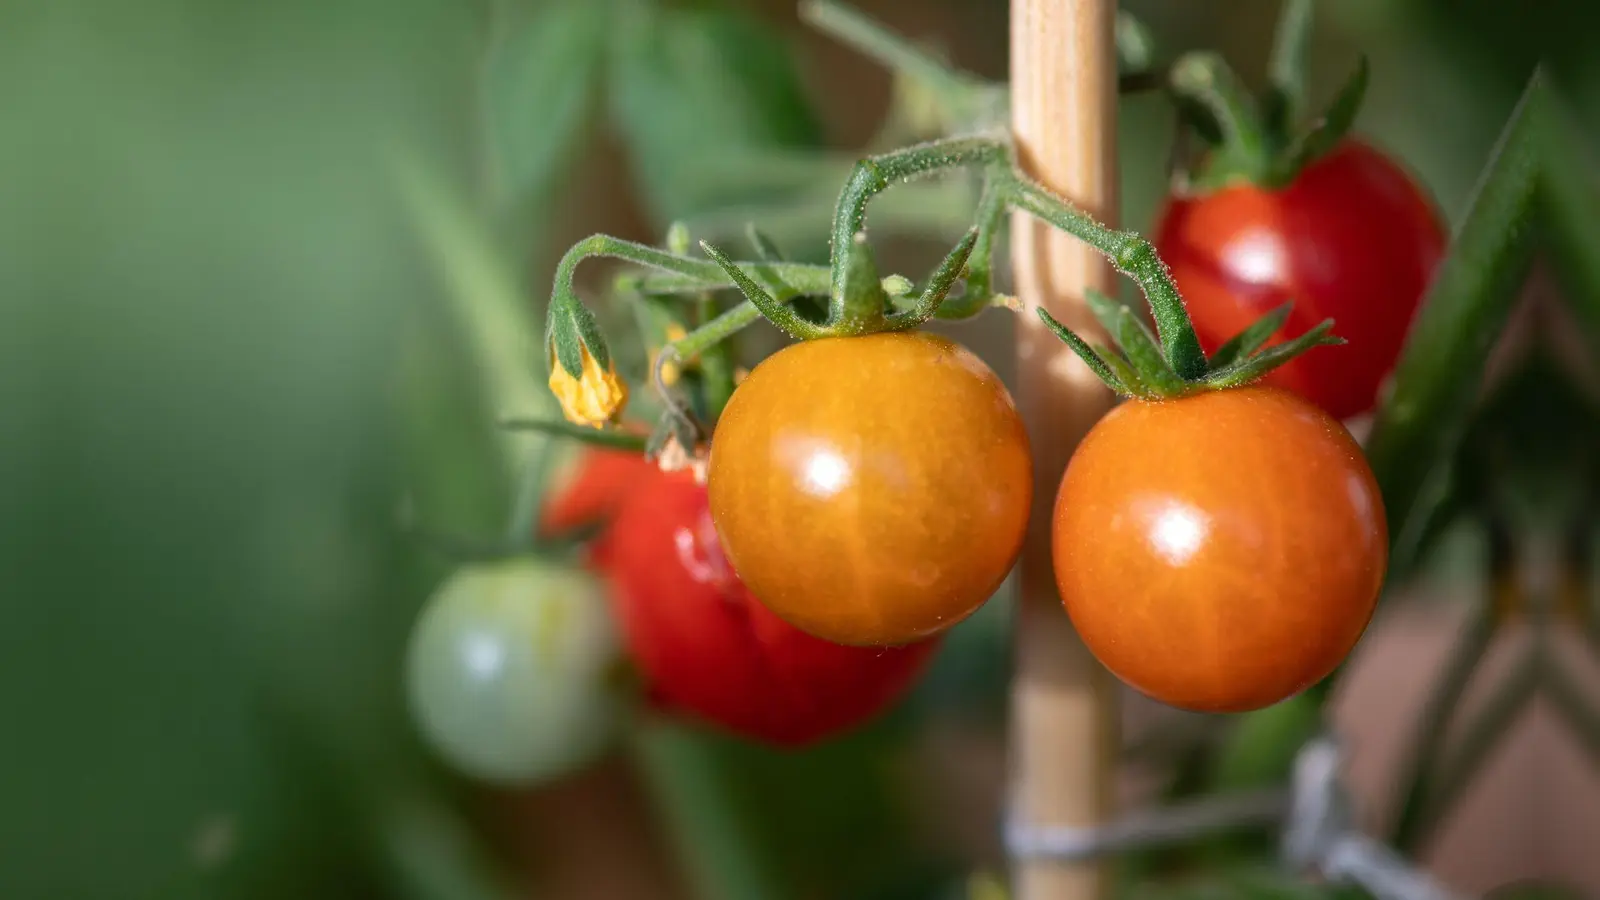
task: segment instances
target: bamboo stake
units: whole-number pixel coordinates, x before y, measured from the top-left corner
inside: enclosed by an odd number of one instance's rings
[[[1021,560],[1011,717],[1011,814],[1027,825],[1093,826],[1107,821],[1112,809],[1118,725],[1115,683],[1082,644],[1060,604],[1051,568],[1050,527],[1055,491],[1074,446],[1111,404],[1111,394],[1076,356],[1042,325],[1032,309],[1039,304],[1084,337],[1103,335],[1083,301],[1087,286],[1115,295],[1114,272],[1096,251],[1019,212],[1011,228],[1017,291],[1028,310],[1017,319],[1018,402],[1029,427],[1036,464],[1036,487],[1029,537]],[[1116,225],[1116,59],[1113,41],[1116,0],[1011,0],[1011,104],[1016,146],[1022,167],[1033,177],[1110,225]],[[1109,868],[1103,864],[1018,860],[1012,865],[1015,900],[1094,900],[1110,896]]]

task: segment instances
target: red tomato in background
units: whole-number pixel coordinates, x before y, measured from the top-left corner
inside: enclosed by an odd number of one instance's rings
[[[1288,301],[1295,303],[1289,321],[1275,341],[1296,337],[1327,317],[1335,319],[1334,333],[1348,340],[1346,345],[1320,348],[1269,373],[1263,381],[1293,390],[1341,420],[1372,409],[1382,382],[1395,365],[1414,313],[1446,246],[1447,235],[1430,201],[1404,169],[1368,145],[1350,140],[1305,168],[1288,187],[1276,191],[1248,185],[1232,186],[1201,196],[1171,200],[1159,222],[1154,243],[1170,268],[1205,350],[1211,352],[1262,315]]]
[[[635,486],[657,470],[657,466],[638,452],[589,447],[585,449],[567,478],[554,484],[541,512],[539,535],[549,537],[610,518]]]
[[[686,472],[658,473],[635,486],[595,550],[594,561],[607,579],[630,654],[648,684],[653,699],[666,709],[686,713],[740,735],[780,746],[799,747],[849,730],[886,709],[904,694],[928,662],[938,642],[934,640],[893,648],[847,647],[816,638],[784,622],[762,605],[739,580],[725,557],[711,519],[706,488]]]

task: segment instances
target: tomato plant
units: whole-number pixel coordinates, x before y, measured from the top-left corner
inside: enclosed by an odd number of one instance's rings
[[[1395,364],[1417,305],[1443,252],[1446,236],[1432,204],[1408,173],[1392,160],[1365,143],[1349,140],[1308,165],[1282,187],[1241,182],[1170,199],[1158,222],[1154,239],[1185,299],[1193,324],[1206,350],[1215,352],[1223,342],[1272,309],[1293,302],[1283,338],[1296,336],[1326,318],[1334,318],[1347,345],[1300,357],[1265,375],[1266,381],[1295,391],[1341,419],[1371,410],[1383,381]]]
[[[630,654],[655,701],[668,710],[685,713],[740,735],[782,746],[805,745],[852,728],[888,707],[906,691],[936,649],[937,640],[890,648],[845,647],[816,638],[784,622],[759,603],[729,565],[712,522],[706,490],[688,471],[659,472],[637,484],[596,547],[595,560],[606,578]]]
[[[712,517],[735,570],[769,609],[798,628],[836,643],[878,646],[905,644],[943,631],[970,615],[994,593],[1018,557],[1028,518],[1033,477],[1028,439],[1010,396],[996,375],[972,353],[944,337],[914,332],[812,340],[789,346],[761,362],[734,392],[712,436],[708,482]]]
[[[427,741],[461,771],[483,780],[516,783],[548,779],[570,771],[600,751],[619,720],[622,694],[610,682],[621,649],[598,580],[582,571],[524,557],[464,566],[447,579],[430,600],[414,628],[407,654],[408,693],[414,718]]]
[[[1113,673],[1145,693],[1174,706],[1213,712],[1236,712],[1267,706],[1306,688],[1330,673],[1355,645],[1373,612],[1385,572],[1387,539],[1381,497],[1360,449],[1338,421],[1292,393],[1272,387],[1246,387],[1157,402],[1131,401],[1110,412],[1081,443],[1063,477],[1053,516],[1053,560],[1063,603],[1087,645]]]

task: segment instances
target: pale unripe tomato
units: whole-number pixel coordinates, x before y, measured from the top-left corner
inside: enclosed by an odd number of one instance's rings
[[[620,645],[600,584],[585,572],[527,558],[464,566],[445,581],[426,606],[412,633],[407,660],[408,694],[413,717],[428,743],[462,774],[493,782],[524,783],[549,779],[573,770],[603,749],[619,722],[624,697],[611,675],[619,661]]]

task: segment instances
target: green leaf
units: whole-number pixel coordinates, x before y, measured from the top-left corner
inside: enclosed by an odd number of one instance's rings
[[[1539,198],[1550,241],[1552,260],[1564,290],[1566,305],[1575,312],[1588,333],[1591,346],[1600,351],[1600,184],[1593,175],[1596,169],[1592,154],[1585,145],[1567,106],[1552,95],[1548,129],[1544,142],[1544,163],[1539,186]]]
[[[1097,290],[1086,289],[1086,300],[1091,310],[1114,339],[1142,384],[1162,396],[1177,396],[1185,392],[1188,384],[1174,372],[1160,351],[1155,337],[1130,308]]]
[[[761,21],[737,12],[716,8],[659,7],[641,0],[618,0],[623,4],[614,22],[610,58],[610,107],[613,124],[627,145],[633,177],[651,214],[659,221],[697,216],[720,208],[773,201],[772,192],[725,186],[723,171],[746,158],[769,155],[777,148],[818,148],[822,138],[821,126],[806,100],[786,43]]]
[[[1345,136],[1353,124],[1362,104],[1369,80],[1369,61],[1363,54],[1358,60],[1356,68],[1348,78],[1325,113],[1308,128],[1293,144],[1286,155],[1285,173],[1295,173],[1333,149]]]
[[[612,12],[609,0],[561,0],[547,4],[522,21],[504,23],[490,50],[482,79],[483,107],[489,147],[492,199],[496,208],[523,207],[538,201],[548,192],[582,138],[594,104],[596,85],[605,49],[606,24]]]
[[[1499,334],[1527,276],[1533,255],[1535,201],[1546,98],[1544,80],[1536,73],[1506,126],[1465,218],[1418,311],[1390,387],[1376,415],[1366,450],[1384,497],[1394,562],[1403,567],[1412,555],[1431,508],[1444,500],[1441,492],[1424,493],[1434,472],[1452,457],[1466,429],[1481,384],[1486,356]]]
[[[1040,307],[1037,312],[1042,321],[1061,340],[1105,383],[1113,390],[1122,396],[1135,396],[1143,386],[1131,368],[1113,352],[1102,352],[1100,348],[1094,348]]]
[[[1290,314],[1293,305],[1290,301],[1264,315],[1223,344],[1211,358],[1209,362],[1212,371],[1217,371],[1253,354],[1267,343],[1282,327]]]
[[[1327,319],[1295,339],[1263,350],[1230,366],[1211,373],[1204,380],[1206,384],[1222,388],[1239,386],[1253,382],[1292,359],[1317,347],[1344,344],[1344,339],[1329,334],[1334,324],[1334,320]]]

